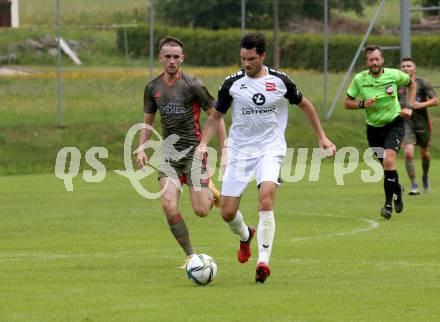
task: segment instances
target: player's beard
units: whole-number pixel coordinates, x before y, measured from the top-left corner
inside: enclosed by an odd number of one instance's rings
[[[370,66],[369,69],[370,73],[374,75],[378,75],[382,72],[383,66],[384,65],[380,65],[378,66]]]
[[[252,77],[256,76],[261,71],[262,67],[262,65],[258,66],[255,66],[255,67],[248,70],[245,69],[245,74],[246,72],[247,76]]]

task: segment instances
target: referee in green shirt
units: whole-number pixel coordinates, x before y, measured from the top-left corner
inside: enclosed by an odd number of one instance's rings
[[[380,211],[381,216],[390,220],[392,213],[392,203],[394,199],[394,209],[399,214],[403,209],[403,202],[402,198],[403,188],[399,183],[396,165],[396,158],[404,137],[405,131],[403,118],[411,117],[416,91],[416,86],[413,80],[405,73],[397,69],[383,68],[384,58],[379,46],[366,46],[365,51],[366,62],[368,70],[356,74],[348,89],[344,104],[346,109],[363,109],[366,115],[367,131],[367,137],[370,147],[383,149],[384,154],[378,153],[377,155],[384,169],[384,179],[385,205]],[[408,87],[407,104],[401,108],[398,99],[398,86]],[[360,96],[360,100],[355,99]]]

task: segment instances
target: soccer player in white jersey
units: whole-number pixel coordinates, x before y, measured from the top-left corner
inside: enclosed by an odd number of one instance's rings
[[[240,52],[242,70],[226,78],[219,91],[215,111],[209,115],[197,153],[204,153],[211,138],[223,116],[231,106],[232,110],[232,121],[227,142],[229,158],[223,180],[221,214],[234,234],[240,235],[240,244],[237,256],[240,263],[246,263],[251,254],[250,243],[256,231],[251,225],[247,226],[239,209],[242,194],[255,173],[259,192],[259,222],[257,230],[258,256],[255,281],[263,283],[270,274],[269,261],[275,230],[275,224],[273,206],[277,187],[279,183],[279,173],[283,157],[286,152],[286,144],[284,134],[287,123],[288,111],[287,100],[292,104],[298,105],[306,115],[316,133],[321,148],[330,150],[334,156],[336,146],[326,137],[312,103],[306,98],[286,74],[270,69],[263,64],[266,57],[265,38],[262,33],[248,33],[241,39]]]

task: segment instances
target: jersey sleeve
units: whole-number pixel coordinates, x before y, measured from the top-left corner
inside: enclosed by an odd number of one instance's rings
[[[437,95],[435,91],[429,82],[425,80],[423,80],[423,88],[425,95],[425,97],[428,97],[430,99],[436,97],[437,97]]]
[[[216,110],[217,110],[223,114],[225,114],[231,105],[233,97],[230,94],[230,89],[232,85],[232,82],[226,81],[225,81],[220,88],[218,92],[218,99],[215,106]]]
[[[287,90],[285,95],[283,96],[290,102],[288,103],[293,104],[297,105],[300,104],[303,98],[303,95],[301,91],[300,91],[289,77],[284,77],[283,80]]]
[[[157,110],[157,105],[152,95],[151,83],[145,87],[144,94],[144,107],[143,109],[145,113],[155,113]]]
[[[407,88],[402,86],[398,86],[398,92],[397,90],[399,103],[402,107],[405,103],[406,105]]]
[[[193,92],[196,99],[200,104],[201,108],[205,111],[214,106],[215,102],[214,98],[211,95],[200,79],[196,78],[193,83]]]
[[[349,86],[346,93],[350,98],[354,99],[360,94],[357,79],[358,78],[354,77]]]
[[[397,85],[400,86],[407,86],[411,83],[410,82],[411,79],[409,75],[397,69],[395,69],[396,81]]]

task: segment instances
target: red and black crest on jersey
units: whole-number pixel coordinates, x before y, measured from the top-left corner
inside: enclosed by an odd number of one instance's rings
[[[267,91],[275,91],[276,89],[276,83],[274,82],[265,82],[266,90]]]

